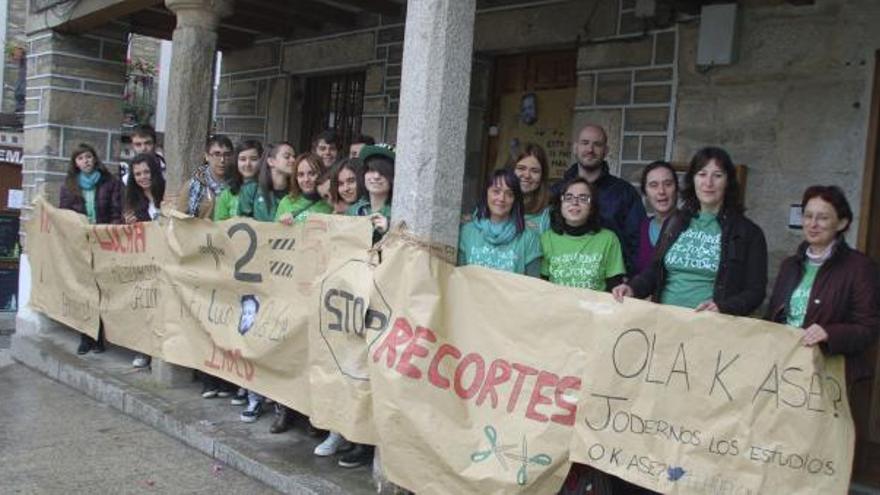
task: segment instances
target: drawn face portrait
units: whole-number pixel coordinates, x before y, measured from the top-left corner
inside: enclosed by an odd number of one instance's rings
[[[244,335],[253,328],[259,309],[259,301],[255,295],[246,295],[241,297],[241,315],[238,329],[240,334]]]
[[[527,93],[521,98],[520,119],[521,122],[527,125],[532,125],[536,123],[538,119],[537,112],[537,106],[536,95],[533,93]]]

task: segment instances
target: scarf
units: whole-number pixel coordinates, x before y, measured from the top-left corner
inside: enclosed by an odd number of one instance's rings
[[[192,216],[198,216],[199,206],[207,191],[209,191],[215,196],[219,194],[224,186],[223,181],[217,179],[212,173],[208,164],[204,164],[195,172],[191,181],[188,196],[188,209],[187,213]]]
[[[591,233],[589,222],[587,222],[579,226],[571,226],[563,221],[561,226],[564,234],[571,236],[579,237]]]
[[[473,221],[475,226],[487,242],[493,245],[503,245],[512,242],[518,234],[515,224],[512,219],[499,223],[492,222],[489,218],[475,218]]]
[[[94,190],[101,178],[101,174],[98,170],[94,170],[88,174],[81,172],[77,175],[77,179],[78,185],[81,190],[88,191]]]

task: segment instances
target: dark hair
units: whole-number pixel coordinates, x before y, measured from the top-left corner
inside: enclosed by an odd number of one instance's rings
[[[518,153],[510,165],[511,169],[515,171],[516,164],[528,157],[534,157],[539,163],[541,170],[541,177],[539,187],[533,194],[524,194],[524,214],[534,214],[538,213],[546,207],[550,201],[550,192],[547,186],[548,170],[548,161],[547,156],[544,150],[540,145],[533,143],[526,143],[522,151]]]
[[[313,138],[311,147],[313,152],[315,150],[320,140],[322,140],[329,145],[331,144],[338,147],[338,139],[336,131],[332,129],[327,129],[318,134]]]
[[[373,171],[378,173],[384,177],[389,181],[389,192],[387,201],[390,205],[393,197],[394,181],[394,160],[383,155],[371,155],[364,163],[362,170],[361,183],[366,183],[364,178],[367,172]]]
[[[132,129],[130,136],[132,138],[137,136],[140,137],[150,137],[153,141],[154,144],[156,144],[157,138],[155,129],[149,125],[139,125]]]
[[[241,153],[252,149],[257,151],[258,159],[261,159],[264,151],[261,143],[257,140],[246,140],[241,142],[235,147],[234,154],[234,160],[226,165],[224,176],[227,185],[233,194],[238,194],[244,182],[244,178],[238,168],[238,158]],[[257,171],[259,174],[259,164]]]
[[[231,141],[226,135],[219,134],[209,136],[205,143],[205,153],[209,152],[212,146],[216,145],[227,148],[231,150],[233,149],[233,145]]]
[[[683,210],[694,216],[700,211],[700,204],[695,192],[694,178],[697,173],[713,160],[717,161],[720,166],[726,174],[726,187],[724,192],[723,203],[720,214],[737,213],[742,212],[742,206],[739,200],[739,186],[734,165],[728,153],[723,149],[716,147],[705,147],[697,152],[691,160],[689,168],[684,178],[684,183],[681,193],[683,204]]]
[[[483,194],[478,203],[476,218],[481,219],[490,218],[490,213],[488,205],[488,192],[496,183],[500,181],[513,191],[514,197],[514,202],[510,214],[515,223],[518,234],[522,233],[525,229],[523,194],[517,177],[510,168],[502,168],[494,171],[490,176],[484,189]]]
[[[309,165],[312,171],[316,172],[319,177],[325,173],[326,169],[321,159],[313,153],[308,152],[297,155],[294,160],[294,169],[289,179],[289,194],[292,198],[296,198],[305,193],[300,188],[297,179],[299,165],[303,160]],[[319,182],[316,181],[316,187]]]
[[[161,168],[161,163],[158,157],[153,153],[142,153],[137,155],[131,160],[126,189],[125,203],[126,208],[135,212],[142,209],[147,205],[149,201],[140,186],[136,183],[135,176],[135,166],[142,163],[146,163],[149,169],[151,177],[151,184],[150,191],[157,208],[164,198],[166,183]]]
[[[556,233],[562,235],[565,231],[565,220],[562,214],[562,198],[569,188],[576,184],[585,184],[589,192],[591,199],[589,206],[589,213],[584,226],[586,233],[593,233],[598,232],[601,228],[601,221],[598,197],[598,191],[596,187],[586,179],[580,176],[576,176],[564,183],[560,190],[560,194],[552,199],[551,222],[551,229]]]
[[[848,220],[846,227],[838,235],[842,235],[848,230],[852,223],[853,215],[850,205],[844,193],[840,187],[833,185],[826,186],[818,185],[814,185],[807,188],[803,195],[802,204],[802,208],[805,208],[810,199],[818,198],[832,205],[839,219],[844,219]]]
[[[361,160],[357,158],[348,158],[340,161],[333,165],[329,171],[331,184],[331,194],[335,201],[342,200],[338,193],[339,183],[339,176],[343,170],[347,169],[353,173],[356,179],[356,200],[362,197],[366,194],[366,190],[363,180],[363,164]]]
[[[85,143],[81,143],[71,152],[69,164],[65,180],[65,186],[70,193],[75,197],[82,197],[77,178],[80,171],[76,164],[76,158],[80,155],[87,152],[92,153],[94,160],[94,169],[101,173],[102,176],[99,182],[103,182],[110,175],[107,169],[100,159],[96,151],[91,145]]]
[[[657,160],[645,166],[642,172],[640,184],[640,188],[643,195],[646,195],[647,180],[648,176],[652,171],[663,168],[667,169],[672,175],[677,192],[679,186],[677,177],[677,173],[670,163],[662,160]]]
[[[362,143],[366,145],[375,145],[376,143],[373,137],[368,135],[360,134],[356,138],[352,140],[352,144]]]
[[[260,308],[260,304],[259,300],[256,295],[250,294],[249,294],[241,296],[240,304],[243,308],[245,302],[250,301],[254,302],[255,304],[255,312],[258,312]]]
[[[295,148],[289,142],[283,141],[268,145],[260,161],[258,176],[258,184],[262,197],[267,204],[272,204],[272,200],[274,193],[274,189],[272,179],[271,170],[268,164],[270,158],[275,159],[278,152],[283,146],[289,146],[295,155]]]

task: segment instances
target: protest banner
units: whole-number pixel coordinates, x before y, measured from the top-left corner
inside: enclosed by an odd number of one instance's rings
[[[173,214],[165,228],[170,257],[165,269],[176,303],[166,310],[166,335],[162,347],[162,356],[170,362],[204,371],[274,399],[305,414],[311,415],[309,374],[309,326],[314,309],[313,301],[318,277],[341,260],[366,256],[370,243],[370,226],[368,220],[342,217],[329,223],[329,217],[316,215],[309,223],[290,226],[238,218],[217,224]],[[334,246],[325,256],[320,254],[313,246]]]
[[[68,210],[59,210],[40,197],[34,204],[31,220],[26,225],[27,244],[26,249],[31,267],[31,288],[30,305],[44,314],[93,338],[97,338],[99,327],[99,296],[92,265],[88,236],[88,224],[84,216]]]
[[[758,320],[658,305],[630,298],[619,305],[602,293],[589,298],[599,332],[592,333],[593,358],[588,361],[579,406],[571,458],[662,493],[847,493],[855,435],[846,393],[843,356],[824,358],[820,347],[805,348],[801,341],[802,330]]]
[[[395,230],[371,251],[371,225],[366,218],[315,215],[295,227],[236,219],[217,224],[178,215],[142,226],[88,226],[80,216],[39,203],[27,228],[34,283],[33,307],[83,332],[96,331],[99,308],[110,339],[177,364],[199,369],[270,397],[311,416],[316,425],[338,431],[354,441],[376,444],[382,449],[384,467],[391,481],[419,493],[557,493],[574,460],[663,493],[845,493],[849,482],[855,436],[846,394],[842,357],[826,358],[819,348],[803,348],[797,331],[782,325],[631,300],[618,304],[607,294],[553,285],[541,280],[477,267],[454,267],[409,235]],[[85,302],[72,307],[70,293]]]
[[[842,357],[825,358],[819,348],[804,348],[795,329],[759,320],[706,313],[634,300],[616,303],[609,294],[557,286],[535,279],[474,267],[456,268],[430,256],[422,247],[403,238],[386,242],[382,263],[376,271],[374,302],[380,295],[388,304],[388,328],[368,335],[376,426],[389,479],[419,493],[556,493],[568,468],[569,458],[662,493],[846,493],[855,436],[846,396]]]
[[[100,313],[104,326],[106,339],[111,342],[153,356],[159,355],[165,329],[165,304],[170,295],[169,286],[163,274],[163,267],[168,261],[167,245],[159,222],[116,225],[91,225],[88,229],[95,278],[100,291]]]

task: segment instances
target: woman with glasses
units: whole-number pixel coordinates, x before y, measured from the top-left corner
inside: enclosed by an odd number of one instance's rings
[[[576,177],[565,184],[562,189],[562,195],[556,200],[558,205],[551,213],[551,228],[540,237],[543,254],[541,273],[542,277],[555,284],[601,291],[606,291],[620,283],[625,273],[625,268],[619,239],[612,231],[601,228],[598,203],[593,200],[597,193],[595,187],[582,177]]]
[[[495,171],[490,178],[473,220],[463,225],[460,234],[458,264],[462,266],[467,265],[478,265],[490,268],[538,277],[541,270],[541,249],[539,236],[531,229],[527,229],[525,224],[523,198],[518,177],[509,169],[501,169]]]
[[[660,303],[741,316],[749,315],[760,306],[764,298],[767,282],[767,248],[763,230],[743,215],[739,197],[739,187],[733,163],[728,153],[719,148],[707,147],[696,153],[685,176],[682,192],[683,207],[668,219],[660,235],[655,255],[650,266],[627,283],[619,285],[611,291],[619,302],[626,296],[644,298],[651,296]]]

